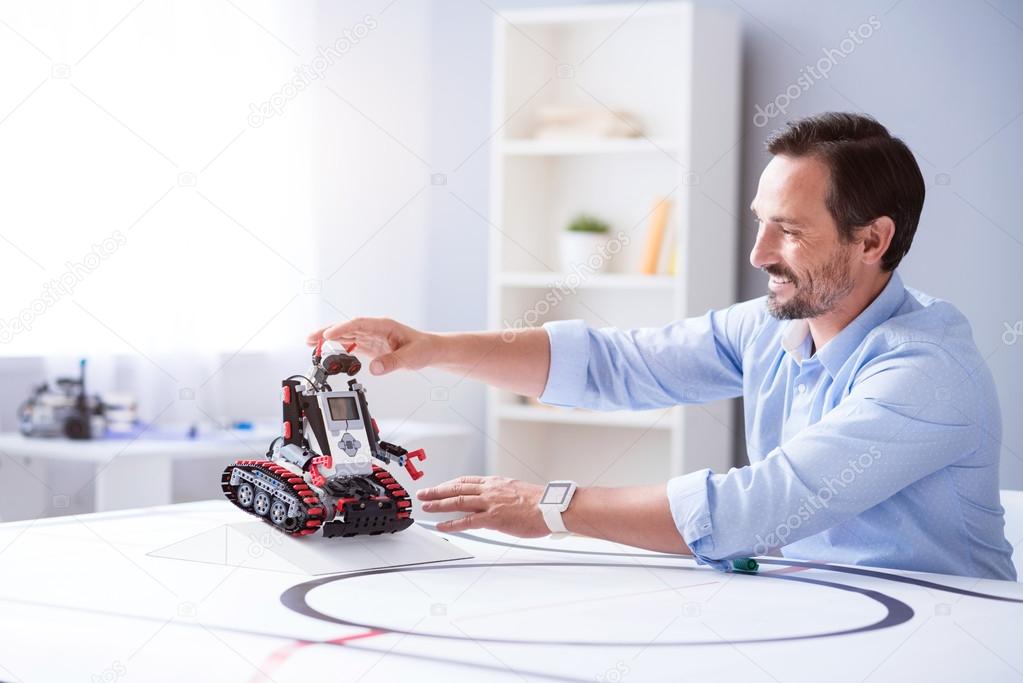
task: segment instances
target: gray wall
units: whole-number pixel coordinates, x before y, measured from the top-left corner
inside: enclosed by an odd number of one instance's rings
[[[913,249],[900,269],[908,285],[955,303],[972,322],[976,341],[995,374],[1003,410],[1003,487],[1023,489],[1023,343],[1023,337],[1011,346],[1002,340],[1006,328],[1023,319],[1021,259],[1023,235],[1015,203],[1022,184],[1017,164],[1023,147],[1023,3],[908,0],[873,2],[795,2],[702,0],[738,13],[744,24],[743,138],[730,153],[741,155],[743,203],[753,197],[760,171],[769,157],[762,148],[767,133],[787,119],[827,110],[864,111],[876,117],[914,149],[927,182],[927,202]],[[453,169],[490,133],[490,55],[492,12],[483,3],[437,0],[431,5],[431,157]],[[427,285],[427,324],[436,329],[481,328],[486,322],[486,227],[483,221],[449,196],[437,194],[432,200],[428,215],[433,236]],[[484,214],[487,206],[487,149],[483,147],[448,178],[449,188]],[[785,113],[765,123],[755,113],[777,98],[830,48],[834,63],[826,79],[819,79],[790,102]],[[739,291],[743,299],[761,295],[765,278],[749,266],[746,258],[755,236],[744,205],[735,208],[743,227]],[[497,9],[573,2],[490,2]],[[860,43],[842,42],[866,23]],[[483,393],[464,382],[458,391]],[[482,399],[475,415],[482,425]]]

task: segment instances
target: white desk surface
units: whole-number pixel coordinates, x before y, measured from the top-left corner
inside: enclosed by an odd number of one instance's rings
[[[209,434],[195,439],[181,438],[154,438],[144,434],[138,438],[104,438],[84,440],[72,440],[60,437],[52,438],[26,437],[19,433],[0,433],[0,450],[12,456],[88,462],[105,462],[114,457],[134,458],[173,455],[175,459],[186,458],[230,457],[241,450],[247,453],[254,451],[265,453],[267,446],[276,434],[266,431],[234,430],[227,432]]]
[[[113,457],[123,458],[171,456],[175,459],[203,458],[262,457],[271,441],[281,432],[262,429],[252,430],[235,430],[206,433],[195,439],[153,436],[144,433],[137,438],[108,438],[85,440],[72,440],[64,438],[28,438],[17,432],[0,433],[0,452],[16,457],[27,457],[88,462],[107,462]],[[415,439],[436,436],[467,435],[468,429],[455,425],[415,422],[404,422],[391,427],[386,420],[381,420],[381,430],[385,439]]]
[[[82,680],[125,681],[529,681],[818,681],[1023,680],[1023,652],[1018,628],[1023,618],[1023,586],[1007,582],[772,560],[762,564],[760,575],[722,574],[680,557],[653,554],[584,538],[520,540],[489,532],[446,537],[474,558],[407,567],[316,576],[153,556],[152,551],[251,517],[220,501],[0,525],[0,679],[26,682]]]

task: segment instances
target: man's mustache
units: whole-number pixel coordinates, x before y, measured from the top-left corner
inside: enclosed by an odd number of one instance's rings
[[[779,266],[768,266],[761,269],[766,273],[771,276],[778,278],[790,280],[795,285],[797,281],[795,274],[788,270]]]

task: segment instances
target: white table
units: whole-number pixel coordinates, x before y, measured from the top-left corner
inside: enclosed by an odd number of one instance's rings
[[[75,441],[63,438],[27,438],[18,433],[0,433],[0,459],[18,459],[17,463],[5,462],[9,471],[17,471],[19,465],[28,472],[35,463],[84,463],[90,466],[95,494],[94,511],[101,512],[175,503],[172,482],[175,462],[205,460],[226,465],[235,459],[263,457],[271,440],[280,433],[264,430],[232,430],[207,434],[195,439],[142,437],[135,439],[100,439]],[[434,481],[437,473],[464,473],[479,470],[471,464],[468,449],[470,434],[467,429],[453,425],[404,421],[389,433],[387,421],[381,420],[386,439],[410,446],[410,450],[422,446],[435,456],[422,465],[428,476],[423,482]],[[25,483],[47,486],[44,474],[32,474]],[[9,519],[21,519],[37,516],[37,510],[28,509],[26,513]],[[211,491],[219,490],[219,476],[211,480]]]
[[[113,439],[71,440],[63,438],[28,438],[18,433],[0,433],[0,452],[6,459],[17,458],[28,469],[36,463],[83,463],[90,466],[95,494],[95,511],[107,511],[172,503],[172,466],[175,461],[195,459],[209,459],[229,462],[232,458],[257,457],[264,453],[273,435],[267,432],[234,430],[190,439],[150,438],[144,435],[135,439]],[[42,485],[48,485],[43,476],[38,476]]]
[[[267,569],[262,552],[287,552],[258,536],[251,537],[252,565],[231,566],[212,557],[190,559],[157,557],[161,549],[251,517],[221,501],[0,525],[0,679],[27,682],[76,680],[214,681],[485,681],[741,681],[745,682],[1006,681],[1023,679],[1019,624],[1023,618],[1023,586],[1009,582],[772,560],[758,575],[722,574],[679,557],[653,554],[583,538],[519,540],[489,532],[446,537],[474,558],[373,571],[311,576]]]

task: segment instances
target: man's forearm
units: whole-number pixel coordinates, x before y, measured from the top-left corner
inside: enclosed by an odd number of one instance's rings
[[[436,335],[436,355],[430,365],[483,382],[508,391],[532,397],[541,395],[546,385],[550,364],[550,345],[547,333],[541,327],[501,332],[444,333]]]
[[[661,552],[681,554],[692,554],[679,533],[672,517],[664,484],[647,486],[617,487],[579,487],[568,510],[563,515],[563,519],[570,532]]]

